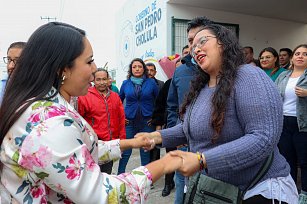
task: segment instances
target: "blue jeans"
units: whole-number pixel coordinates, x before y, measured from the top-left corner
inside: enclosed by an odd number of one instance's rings
[[[175,195],[175,200],[174,204],[183,204],[184,202],[184,190],[185,182],[185,178],[180,172],[176,171],[175,174],[175,184],[176,188]],[[185,151],[187,151],[187,146],[182,147],[178,148],[178,150]]]
[[[135,134],[139,133],[140,132],[152,132],[156,129],[155,128],[154,126],[148,126],[148,122],[150,119],[151,118],[147,118],[137,122],[133,120],[129,120],[129,122],[126,126],[126,138],[129,139],[133,138]],[[124,173],[126,169],[127,164],[132,153],[132,149],[127,149],[129,150],[125,150],[122,154],[122,157],[119,162],[118,170],[118,174]],[[145,152],[141,147],[140,149],[141,165],[144,166],[150,163],[150,152]]]

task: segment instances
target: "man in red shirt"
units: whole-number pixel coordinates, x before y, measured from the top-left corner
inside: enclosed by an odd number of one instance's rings
[[[108,89],[109,75],[106,69],[98,68],[94,75],[94,86],[89,88],[87,95],[78,97],[78,111],[83,118],[92,126],[97,135],[100,140],[107,141],[115,139],[126,139],[125,124],[125,115],[123,106],[118,94]],[[105,164],[100,165],[101,172],[104,172],[110,174],[112,173],[113,161]]]

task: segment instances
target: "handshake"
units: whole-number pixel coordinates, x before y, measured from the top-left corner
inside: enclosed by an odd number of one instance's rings
[[[202,167],[206,167],[205,158],[200,160],[199,154],[177,150],[176,151],[172,151],[168,153],[163,157],[161,159],[151,163],[146,166],[150,171],[151,166],[156,164],[156,168],[153,168],[153,171],[158,171],[157,167],[162,168],[162,174],[167,174],[172,172],[177,171],[181,172],[184,176],[190,176],[199,171]],[[134,140],[133,144],[133,148],[142,148],[147,151],[148,151],[154,148],[156,144],[162,144],[162,137],[160,133],[156,131],[157,132],[145,133],[146,132],[136,134],[132,140]]]
[[[153,132],[149,133],[145,132],[140,132],[142,133],[137,133],[134,137],[134,138],[139,146],[137,147],[142,148],[146,151],[149,151],[153,149],[156,145],[157,144],[161,144],[162,142],[162,138],[159,132]]]

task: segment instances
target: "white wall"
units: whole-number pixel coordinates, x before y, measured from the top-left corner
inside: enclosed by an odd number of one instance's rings
[[[129,64],[135,57],[142,58],[146,64],[146,62],[151,62],[155,64],[157,68],[157,72],[156,79],[165,80],[166,76],[160,67],[157,60],[163,57],[167,54],[167,50],[166,13],[166,2],[163,0],[128,0],[123,7],[117,14],[117,50],[116,54],[118,59],[117,64],[118,69],[116,71],[116,85],[120,88],[122,81],[126,79]],[[151,36],[149,41],[144,42],[142,36],[143,36],[147,39],[148,34]],[[156,17],[160,20],[153,22],[149,19],[152,17]],[[161,14],[161,17],[156,16]]]
[[[0,61],[0,80],[7,78],[7,74],[6,63],[5,65],[2,59],[0,59],[1,63]]]
[[[197,16],[206,16],[212,20],[217,22],[226,23],[239,24],[239,40],[242,46],[246,46],[248,45],[254,47],[254,57],[257,58],[259,53],[263,48],[271,46],[272,47],[279,51],[280,48],[284,47],[288,47],[292,49],[299,44],[307,42],[307,24],[293,22],[274,19],[253,16],[221,11],[200,8],[183,6],[176,4],[167,4],[168,34],[168,51],[171,52],[171,17],[173,16],[180,19],[191,19]]]
[[[293,22],[247,15],[221,11],[186,6],[175,4],[167,4],[165,0],[128,0],[118,14],[117,25],[117,63],[116,78],[118,87],[121,86],[122,81],[126,79],[128,66],[131,60],[136,57],[140,57],[146,59],[145,53],[151,49],[154,53],[153,59],[157,60],[167,55],[171,55],[171,45],[172,41],[171,37],[172,29],[171,18],[185,19],[189,20],[197,16],[206,16],[214,21],[224,23],[239,24],[239,39],[242,46],[252,46],[254,49],[254,57],[257,58],[260,51],[264,48],[269,46],[274,47],[277,51],[282,47],[288,47],[292,49],[299,44],[307,42],[307,24]],[[135,46],[135,37],[140,34],[135,34],[135,27],[137,23],[136,16],[143,10],[154,2],[162,9],[162,19],[155,25],[158,29],[158,38],[150,41],[141,46]],[[165,81],[166,77],[163,73],[162,69],[158,66],[157,78]],[[130,43],[129,49],[124,52],[124,46],[126,42]],[[157,61],[152,61],[157,65]]]

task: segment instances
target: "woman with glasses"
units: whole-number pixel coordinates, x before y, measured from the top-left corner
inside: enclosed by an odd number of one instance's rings
[[[255,69],[254,65],[245,64],[244,55],[236,37],[231,31],[222,26],[213,24],[207,26],[196,34],[192,46],[191,52],[200,70],[199,76],[192,82],[190,91],[180,111],[183,122],[174,127],[151,133],[138,134],[137,137],[146,137],[153,138],[155,142],[165,147],[170,147],[188,143],[191,152],[176,151],[170,154],[181,156],[184,162],[179,170],[186,176],[190,176],[199,171],[206,169],[206,175],[239,187],[243,192],[252,180],[268,157],[273,151],[274,155],[272,163],[267,172],[257,184],[245,193],[243,204],[297,203],[298,196],[295,184],[290,174],[290,168],[284,157],[279,152],[277,146],[282,129],[282,101],[274,83],[261,69]],[[215,203],[225,203],[220,201]]]
[[[132,172],[116,176],[100,172],[98,161],[102,162],[119,159],[121,152],[129,148],[138,148],[142,146],[150,146],[150,142],[141,138],[126,140],[98,141],[97,136],[91,127],[69,103],[72,96],[86,95],[94,78],[93,73],[97,68],[94,62],[92,47],[83,30],[70,25],[58,22],[52,22],[39,27],[31,36],[18,61],[18,67],[14,71],[8,83],[0,110],[0,138],[1,148],[0,153],[1,167],[0,175],[1,179],[0,193],[1,203],[91,203],[95,204],[114,203],[146,203],[151,184],[163,175],[174,171],[182,165],[182,159],[168,155],[148,165],[136,168]]]
[[[259,55],[260,66],[273,81],[275,81],[281,72],[285,71],[287,70],[279,66],[279,56],[277,52],[274,48],[270,47],[267,47],[262,50]]]
[[[297,163],[301,170],[301,182],[302,190],[300,196],[300,203],[307,203],[307,44],[301,44],[294,49],[292,57],[292,70],[289,70],[280,74],[276,81],[278,88],[283,99],[283,114],[284,118],[283,123],[283,129],[279,143],[279,148],[281,153],[286,159],[290,165],[291,169],[291,175],[296,182],[297,180]]]

